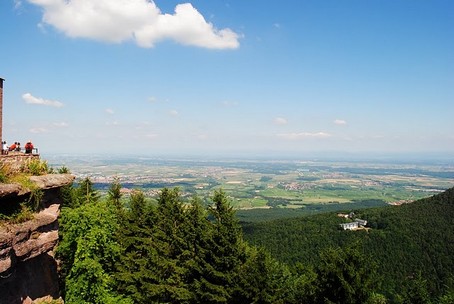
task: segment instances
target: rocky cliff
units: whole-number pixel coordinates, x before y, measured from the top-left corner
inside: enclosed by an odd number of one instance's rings
[[[71,174],[50,174],[48,175],[30,177],[30,181],[43,192],[38,213],[33,214],[32,219],[19,224],[4,223],[0,225],[0,304],[33,303],[39,303],[41,299],[55,299],[59,298],[57,263],[53,256],[54,248],[58,241],[58,218],[62,201],[60,193],[60,188],[73,182],[74,178]],[[30,196],[31,191],[17,184],[0,184],[0,209],[7,209],[12,205],[25,200]]]

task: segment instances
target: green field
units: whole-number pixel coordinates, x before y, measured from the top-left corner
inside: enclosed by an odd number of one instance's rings
[[[97,158],[83,161],[65,158],[65,164],[78,179],[89,177],[100,191],[105,192],[111,182],[117,177],[125,189],[141,189],[150,197],[156,197],[159,190],[165,187],[180,187],[183,197],[188,198],[194,195],[207,198],[217,189],[221,188],[231,197],[233,206],[238,209],[249,209],[282,208],[308,210],[309,206],[314,205],[310,211],[321,209],[342,208],[342,204],[347,204],[346,207],[359,202],[372,201],[391,203],[408,202],[438,193],[454,185],[454,165],[449,163],[445,164],[435,163],[400,163],[346,162],[286,161],[278,160],[249,161],[233,160],[206,161],[189,159],[181,160],[168,160],[140,158],[109,159]]]

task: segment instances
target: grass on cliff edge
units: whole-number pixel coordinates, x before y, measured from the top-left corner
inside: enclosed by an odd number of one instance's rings
[[[27,189],[28,184],[22,184],[22,182],[26,180],[31,176],[37,176],[56,173],[64,174],[65,173],[70,173],[69,169],[64,166],[56,170],[48,165],[47,161],[45,161],[38,159],[34,159],[22,164],[19,169],[11,167],[11,164],[5,163],[0,163],[0,182],[5,184],[10,183],[14,183],[19,184]]]
[[[19,170],[11,168],[11,165],[4,163],[0,164],[0,183],[7,184],[19,184],[22,188],[30,191],[30,194],[24,197],[23,201],[17,201],[13,203],[6,204],[6,207],[0,207],[0,226],[4,224],[11,224],[20,223],[32,219],[35,212],[38,211],[44,192],[35,185],[30,179],[31,176],[37,176],[56,173],[70,173],[68,168],[63,167],[55,171],[52,167],[49,167],[47,161],[43,161],[39,159],[34,159],[22,165]]]

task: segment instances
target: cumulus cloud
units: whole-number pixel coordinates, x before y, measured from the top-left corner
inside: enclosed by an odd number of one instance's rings
[[[37,97],[35,97],[29,93],[26,93],[22,95],[23,100],[28,104],[32,104],[49,106],[56,107],[62,107],[63,105],[64,104],[58,101],[45,99]]]
[[[110,108],[108,108],[104,111],[107,113],[111,115],[113,115],[114,114],[114,110]]]
[[[42,23],[50,25],[70,37],[77,38],[86,38],[95,40],[119,43],[131,40],[141,47],[152,47],[158,42],[165,39],[171,39],[181,44],[214,49],[233,49],[238,48],[240,35],[228,28],[220,29],[215,28],[213,24],[207,21],[190,3],[178,4],[175,8],[174,14],[163,14],[153,1],[143,0],[26,0],[44,9]]]
[[[275,123],[273,124],[280,125],[286,125],[288,123],[287,119],[280,117],[276,117],[273,122]]]
[[[288,133],[278,134],[278,137],[289,140],[295,140],[313,138],[322,138],[320,139],[331,137],[331,134],[323,132],[309,133],[311,132],[302,132],[296,133]]]
[[[348,123],[344,120],[340,119],[336,119],[335,121],[334,119],[334,124],[339,125],[345,125]]]
[[[179,115],[178,111],[174,110],[170,110],[169,113],[169,115],[174,116],[178,116]]]

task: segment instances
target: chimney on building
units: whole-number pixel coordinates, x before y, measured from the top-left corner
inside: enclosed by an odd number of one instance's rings
[[[3,131],[3,94],[3,85],[4,79],[0,77],[0,141],[2,144],[2,148],[3,146],[3,135],[2,137]]]

